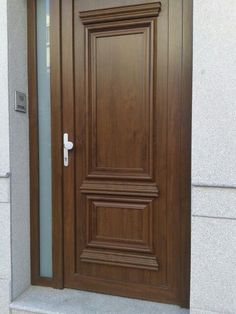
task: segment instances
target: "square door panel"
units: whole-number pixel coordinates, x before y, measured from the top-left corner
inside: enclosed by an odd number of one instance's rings
[[[139,199],[113,198],[109,198],[101,196],[97,198],[94,196],[87,196],[87,235],[88,247],[94,247],[104,249],[110,249],[123,251],[146,252],[152,252],[152,235],[153,231],[152,220],[153,211],[152,204],[152,199],[147,199],[143,200]]]
[[[102,196],[87,196],[87,205],[86,209],[87,215],[87,223],[86,227],[87,233],[87,244],[80,257],[81,261],[85,263],[105,264],[106,265],[141,269],[145,269],[157,271],[159,266],[158,262],[154,254],[153,249],[153,199],[118,198]]]

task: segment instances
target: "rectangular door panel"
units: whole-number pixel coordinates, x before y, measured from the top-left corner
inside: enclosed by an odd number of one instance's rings
[[[181,95],[183,6],[182,0],[149,1],[129,0],[103,0],[95,1],[75,0],[64,3],[65,16],[71,17],[71,26],[64,28],[63,36],[70,35],[68,43],[73,48],[69,56],[66,47],[64,59],[68,66],[64,65],[64,74],[72,80],[65,84],[64,90],[73,93],[73,105],[68,108],[64,105],[64,113],[70,120],[71,137],[75,144],[75,150],[69,153],[69,168],[65,170],[65,198],[69,204],[64,203],[65,285],[67,287],[141,298],[173,303],[182,304],[182,295],[181,262],[183,258],[181,248],[181,197],[180,193],[181,145]]]
[[[88,146],[86,160],[88,162],[87,177],[92,178],[102,177],[107,178],[119,177],[120,179],[140,177],[150,179],[152,178],[153,151],[153,65],[154,58],[153,41],[155,26],[155,18],[148,15],[159,15],[160,6],[158,3],[143,7],[135,6],[105,10],[98,10],[80,13],[81,20],[84,24],[85,40],[85,69],[87,117],[87,134]],[[147,18],[137,19],[142,14],[147,14]],[[122,20],[126,14],[130,15]]]

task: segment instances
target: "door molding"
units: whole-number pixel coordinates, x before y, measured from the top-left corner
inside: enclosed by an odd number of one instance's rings
[[[182,58],[182,101],[181,124],[181,150],[180,159],[181,171],[180,186],[181,208],[181,218],[182,222],[181,231],[181,243],[182,259],[181,263],[182,283],[181,285],[182,289],[181,293],[182,299],[182,305],[189,308],[190,304],[190,270],[191,248],[191,144],[192,136],[191,138],[192,130],[192,59],[193,25],[193,0],[183,0],[183,26],[182,35],[183,39]]]

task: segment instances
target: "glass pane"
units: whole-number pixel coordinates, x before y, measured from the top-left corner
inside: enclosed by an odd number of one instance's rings
[[[37,0],[37,62],[38,96],[38,118],[39,154],[39,199],[40,221],[40,276],[45,277],[52,277],[52,179],[51,174],[52,170],[51,159],[51,114],[50,91],[50,23],[49,0]]]

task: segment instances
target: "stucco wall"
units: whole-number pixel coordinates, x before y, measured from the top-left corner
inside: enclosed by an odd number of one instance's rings
[[[222,313],[236,313],[236,167],[236,41],[236,0],[194,0],[194,7],[193,85],[193,119],[192,182],[193,186],[192,193],[192,261],[191,306],[193,314],[207,313],[207,311]]]

